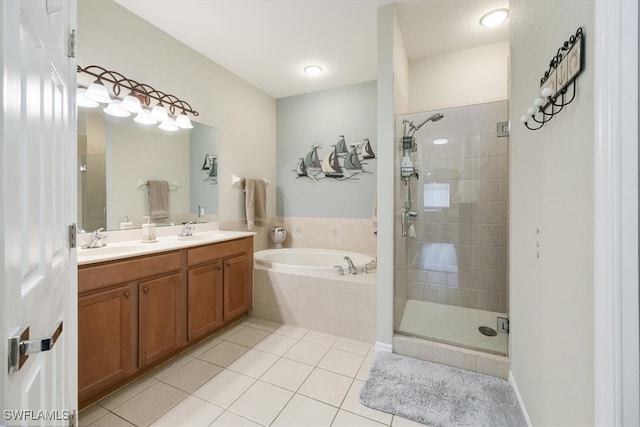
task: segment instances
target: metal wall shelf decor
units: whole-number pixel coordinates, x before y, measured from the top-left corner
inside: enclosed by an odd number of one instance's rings
[[[551,59],[548,69],[540,80],[540,96],[533,101],[534,105],[528,108],[526,112],[519,120],[530,130],[537,130],[541,128],[565,107],[575,99],[576,93],[576,78],[584,68],[584,34],[581,26],[576,31],[557,51],[555,56]]]
[[[300,157],[296,169],[292,170],[297,174],[296,178],[307,178],[313,180],[318,180],[329,178],[336,180],[356,180],[358,175],[363,174],[372,174],[372,172],[365,170],[365,166],[368,164],[367,160],[371,160],[376,158],[369,139],[365,139],[361,142],[347,145],[344,135],[340,135],[337,143],[331,146],[331,150],[321,161],[319,157],[318,150],[322,144],[315,144],[311,146],[311,151],[308,152],[305,157]]]
[[[207,181],[213,185],[217,184],[218,172],[217,157],[214,155],[206,154],[204,160],[201,170],[205,172],[205,177],[202,181]]]

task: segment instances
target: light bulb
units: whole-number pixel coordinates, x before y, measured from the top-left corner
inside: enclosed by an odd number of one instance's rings
[[[181,128],[178,127],[173,119],[167,119],[169,120],[162,121],[162,122],[159,126],[159,128],[163,130],[173,132],[173,131],[177,131]]]
[[[98,80],[97,80],[87,88],[86,96],[92,100],[101,103],[107,103],[111,102],[111,97],[110,99],[109,93],[106,87]]]
[[[546,101],[542,98],[536,98],[533,103],[534,103],[534,105],[538,107],[542,106],[545,102]]]
[[[150,111],[146,109],[142,109],[137,115],[134,119],[135,122],[145,125],[152,125],[157,123],[157,121],[153,116]]]
[[[157,121],[162,122],[168,120],[169,118],[167,111],[161,104],[157,104],[159,105],[154,106],[151,112],[153,116]]]
[[[305,73],[311,76],[316,76],[322,73],[323,71],[322,67],[318,65],[309,65],[304,68]]]
[[[132,113],[139,113],[142,111],[142,107],[139,99],[133,95],[131,94],[126,96],[125,97],[122,101],[121,106],[126,110]]]
[[[183,129],[189,129],[193,128],[193,126],[190,121],[189,117],[187,115],[183,113],[183,114],[178,115],[175,120],[175,124],[179,127]]]
[[[114,100],[105,108],[103,110],[106,114],[117,117],[127,117],[131,115],[131,113],[123,108],[122,108],[120,100]]]
[[[520,117],[520,121],[523,123],[525,123],[529,120],[530,116],[526,115],[523,115]]]
[[[99,103],[89,98],[86,94],[86,89],[84,88],[78,88],[76,101],[78,106],[88,108],[95,108],[99,106]]]
[[[537,111],[535,107],[529,107],[527,110],[527,114],[531,116],[532,115],[534,115]]]
[[[481,17],[480,24],[485,27],[491,28],[496,27],[503,23],[507,19],[509,15],[509,9],[497,9],[492,11],[491,11]]]

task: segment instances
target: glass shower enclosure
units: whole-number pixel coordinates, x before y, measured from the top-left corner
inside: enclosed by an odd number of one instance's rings
[[[396,333],[413,336],[502,355],[507,354],[508,332],[508,256],[509,140],[505,125],[508,119],[508,106],[506,101],[482,104],[402,115],[396,118],[396,140],[395,207],[397,215],[395,238],[394,328]],[[413,136],[413,147],[407,136]]]

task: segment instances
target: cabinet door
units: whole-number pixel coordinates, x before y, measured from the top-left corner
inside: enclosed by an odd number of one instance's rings
[[[202,337],[212,332],[223,324],[222,305],[223,307],[223,265],[221,260],[201,267],[190,269],[188,273],[187,295],[188,303],[188,337],[189,341]]]
[[[139,359],[140,367],[144,367],[175,351],[181,346],[184,327],[183,323],[182,294],[182,274],[174,274],[138,283],[139,297]]]
[[[227,321],[239,316],[249,311],[252,300],[252,273],[251,269],[247,267],[247,256],[240,255],[224,260],[224,320]]]
[[[109,386],[125,378],[136,370],[135,357],[135,309],[134,298],[131,292],[132,286],[126,285],[84,296],[80,296],[78,300],[78,377],[79,401],[82,402]]]

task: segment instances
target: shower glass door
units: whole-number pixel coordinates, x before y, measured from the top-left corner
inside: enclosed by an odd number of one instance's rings
[[[508,254],[509,136],[498,136],[499,124],[508,120],[507,101],[483,104],[397,116],[396,209],[399,224],[408,204],[410,215],[405,216],[405,237],[400,223],[396,228],[395,313],[394,324],[396,332],[499,354],[506,354],[508,332]],[[404,128],[403,120],[418,124],[435,113],[444,113],[442,120],[427,124],[415,132],[416,150],[410,154],[419,176],[402,180],[400,172],[402,152],[400,143]]]

